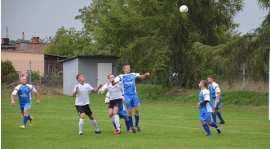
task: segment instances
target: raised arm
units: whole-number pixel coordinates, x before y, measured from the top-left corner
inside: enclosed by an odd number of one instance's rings
[[[80,86],[76,85],[73,93],[72,96],[75,97],[77,93],[79,87]]]
[[[140,79],[144,79],[149,76],[150,76],[150,73],[146,72],[148,73],[142,74],[144,75],[139,75],[138,78]]]
[[[103,94],[107,89],[107,84],[105,84],[102,88],[98,90],[99,95],[100,94]]]
[[[95,93],[98,91],[99,91],[99,90],[102,86],[102,84],[100,84],[100,85],[92,91]]]

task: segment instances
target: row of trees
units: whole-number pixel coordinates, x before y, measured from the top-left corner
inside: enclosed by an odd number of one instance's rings
[[[267,16],[261,27],[252,33],[241,36],[233,31],[238,25],[233,22],[233,17],[243,8],[243,0],[219,0],[197,1],[183,0],[181,1],[175,0],[93,0],[90,6],[79,9],[80,14],[74,18],[80,20],[84,25],[83,31],[77,31],[73,28],[70,29],[60,28],[55,37],[51,38],[47,52],[51,54],[61,55],[69,57],[84,54],[111,54],[121,56],[120,63],[126,63],[131,64],[134,71],[142,73],[148,71],[152,72],[151,80],[162,80],[164,83],[169,84],[169,71],[177,78],[176,84],[180,87],[191,87],[194,83],[210,74],[214,74],[218,71],[221,78],[228,79],[228,81],[232,81],[238,77],[235,73],[240,67],[243,62],[247,63],[250,68],[250,75],[255,77],[267,78],[267,49],[269,50],[269,21],[270,15]],[[269,0],[258,0],[260,7],[269,11]],[[181,14],[178,9],[183,3],[189,7],[189,12],[186,14]]]

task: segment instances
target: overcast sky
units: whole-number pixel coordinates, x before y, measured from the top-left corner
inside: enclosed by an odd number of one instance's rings
[[[10,39],[15,40],[22,37],[22,31],[25,35],[25,38],[30,40],[32,36],[37,36],[43,39],[50,36],[54,36],[58,28],[63,26],[66,28],[75,27],[78,31],[84,26],[80,21],[73,19],[79,14],[78,9],[89,5],[93,1],[89,0],[1,0],[1,36],[6,38],[6,27],[8,27],[8,34]],[[239,32],[245,33],[252,29],[258,27],[262,21],[266,13],[259,9],[257,4],[257,0],[245,0],[245,6],[243,11],[238,14],[235,18],[235,22],[240,24]]]

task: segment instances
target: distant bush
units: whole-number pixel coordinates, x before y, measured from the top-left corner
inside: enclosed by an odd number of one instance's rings
[[[39,71],[31,71],[31,80],[32,82],[36,82],[40,81],[41,77],[42,77]],[[30,70],[27,70],[27,80],[30,81]]]
[[[19,76],[19,75],[16,71],[11,61],[7,60],[8,61],[1,61],[1,82],[4,83],[10,83],[16,80],[18,80]]]

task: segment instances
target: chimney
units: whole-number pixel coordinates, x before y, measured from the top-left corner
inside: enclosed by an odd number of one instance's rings
[[[2,45],[9,45],[9,38],[2,38]]]
[[[24,32],[22,32],[22,42],[24,42]]]
[[[32,43],[37,44],[39,43],[39,37],[32,37]]]

